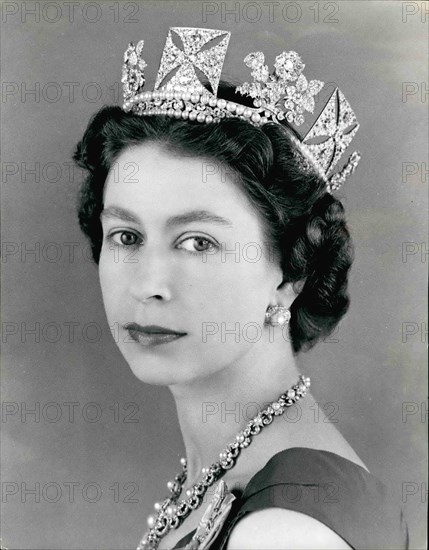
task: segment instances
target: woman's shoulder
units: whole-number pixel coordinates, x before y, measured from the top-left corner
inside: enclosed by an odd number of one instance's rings
[[[299,447],[282,450],[271,457],[263,468],[253,476],[242,493],[236,493],[238,500],[224,531],[222,549],[230,550],[255,543],[259,549],[262,542],[258,541],[256,533],[265,540],[269,530],[272,540],[265,543],[271,548],[283,548],[275,545],[294,533],[301,537],[298,543],[318,548],[407,548],[407,531],[400,506],[395,503],[386,486],[375,476],[359,464],[330,451]]]
[[[226,550],[253,550],[295,550],[299,548],[311,548],[315,550],[350,550],[351,546],[341,537],[326,525],[310,516],[291,510],[273,507],[261,510],[248,514],[239,521],[228,538]]]

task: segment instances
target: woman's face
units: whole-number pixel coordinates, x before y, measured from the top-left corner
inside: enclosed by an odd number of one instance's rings
[[[277,286],[282,282],[281,269],[271,255],[270,247],[264,238],[262,222],[250,205],[245,194],[232,180],[232,175],[214,161],[197,158],[176,157],[153,143],[145,143],[123,151],[110,171],[106,183],[102,216],[103,240],[99,266],[100,281],[108,321],[120,350],[136,376],[144,382],[165,385],[190,383],[199,378],[210,376],[240,360],[252,359],[252,350],[263,342],[268,329],[263,323],[267,305],[275,303]],[[154,325],[172,331],[177,335],[147,333],[140,329]]]

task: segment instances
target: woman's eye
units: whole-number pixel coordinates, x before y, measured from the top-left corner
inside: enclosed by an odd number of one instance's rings
[[[113,233],[108,238],[116,244],[123,246],[134,246],[138,244],[141,240],[139,236],[132,232],[128,231],[120,231]]]
[[[194,236],[184,240],[180,244],[180,248],[183,248],[189,252],[196,254],[204,252],[212,251],[216,249],[216,245],[213,242],[206,238],[198,236]]]

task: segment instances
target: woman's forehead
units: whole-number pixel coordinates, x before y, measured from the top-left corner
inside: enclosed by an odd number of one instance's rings
[[[111,167],[106,183],[104,194],[104,206],[113,206],[130,210],[157,213],[169,217],[189,211],[209,211],[213,215],[232,220],[250,219],[255,217],[255,213],[245,193],[235,181],[235,175],[231,169],[226,168],[215,160],[198,157],[180,157],[153,143],[145,143],[125,150]]]
[[[194,156],[179,149],[168,148],[167,144],[163,143],[156,143],[152,141],[147,141],[140,144],[127,147],[119,156],[113,166],[118,170],[130,170],[130,164],[136,171],[136,175],[152,177],[154,172],[160,177],[175,175],[175,179],[183,177],[194,177],[197,181],[206,182],[212,177],[214,179],[217,174],[223,181],[228,176],[232,179],[235,175],[234,171],[225,166],[219,161],[213,158],[205,157],[196,155]]]

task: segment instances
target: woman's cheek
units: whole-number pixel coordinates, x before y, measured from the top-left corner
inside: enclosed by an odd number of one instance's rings
[[[126,283],[123,276],[115,265],[101,257],[99,265],[99,276],[101,289],[106,312],[109,317],[115,314],[125,291],[125,285]]]

